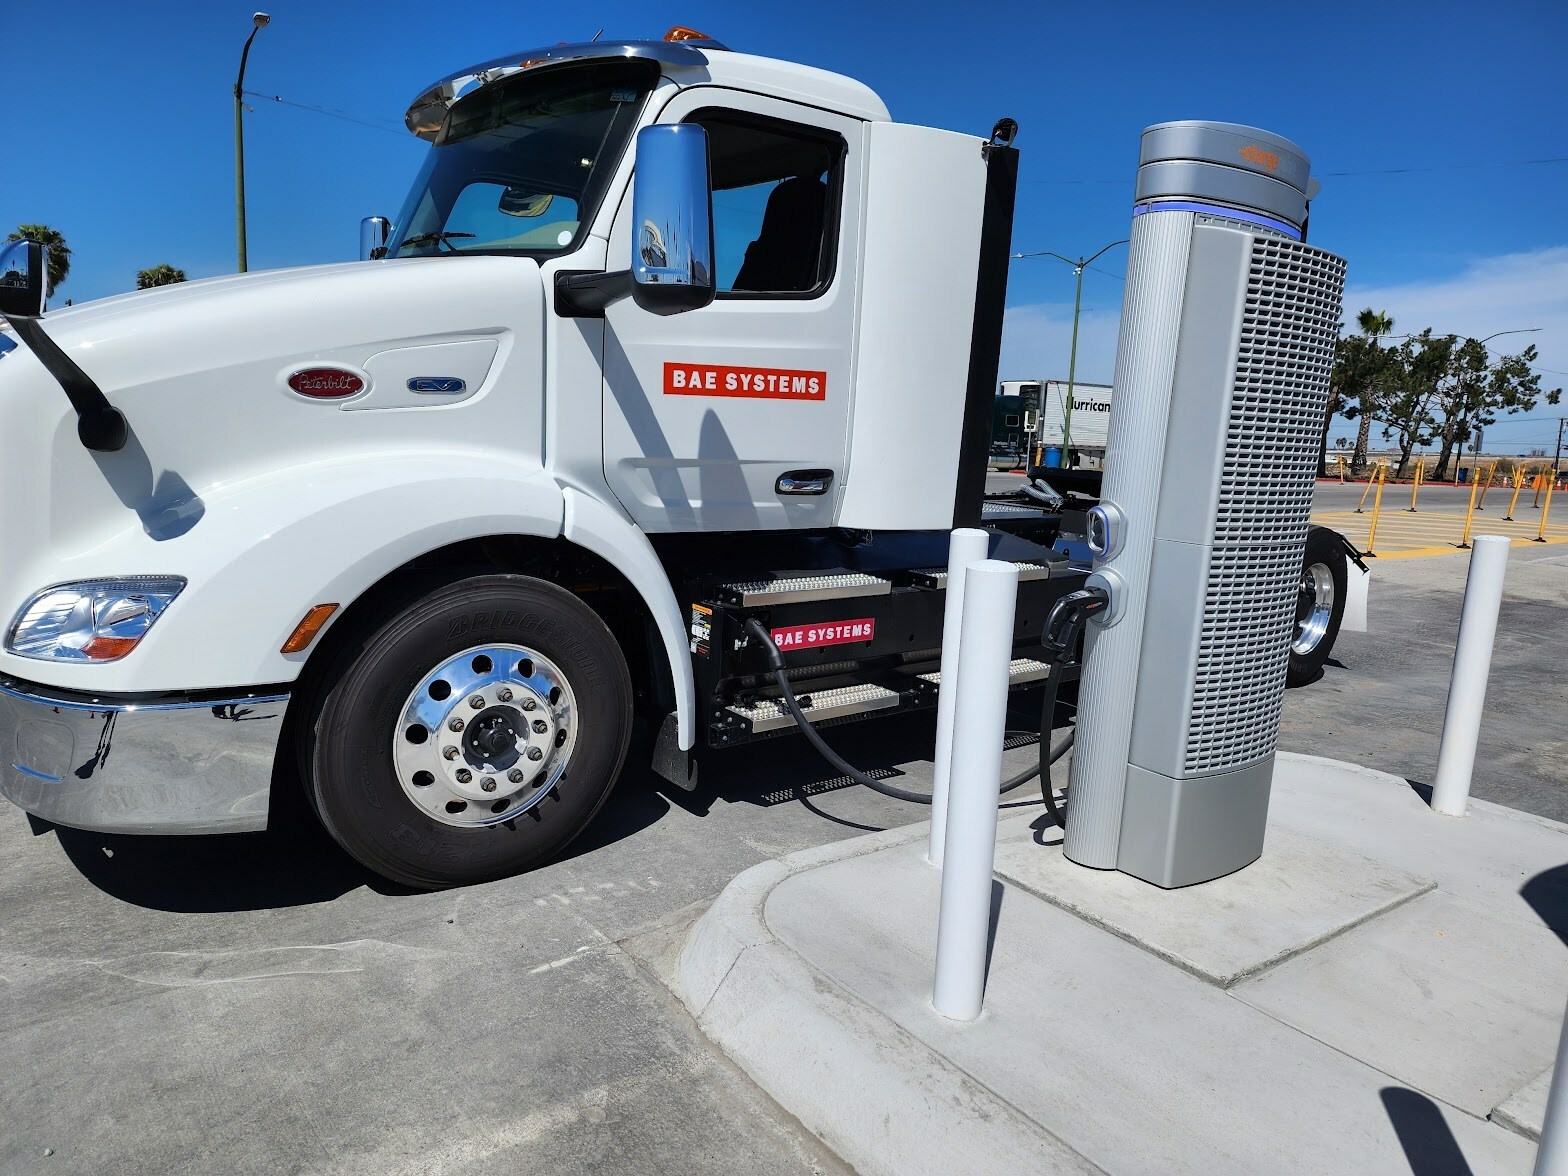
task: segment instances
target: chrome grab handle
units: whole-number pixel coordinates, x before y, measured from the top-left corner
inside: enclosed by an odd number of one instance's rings
[[[807,496],[823,495],[829,491],[833,478],[833,471],[824,469],[806,469],[786,472],[777,479],[775,489],[778,495]]]

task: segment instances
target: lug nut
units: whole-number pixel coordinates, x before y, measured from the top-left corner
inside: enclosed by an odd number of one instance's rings
[[[493,792],[497,789],[497,784],[493,777],[486,776],[481,779],[480,784],[482,790],[486,792]]]
[[[471,708],[475,710],[479,710],[483,708],[485,704],[484,698],[479,695],[474,695],[469,698],[468,702]]]
[[[465,725],[464,720],[460,717],[453,717],[448,724],[449,729],[454,732],[459,732],[463,730]]]
[[[458,782],[466,784],[472,780],[472,772],[464,767],[463,769],[458,769],[455,775]]]
[[[532,729],[535,734],[544,734],[548,729],[548,725],[543,719],[537,719],[532,722]]]
[[[499,691],[497,698],[501,703],[510,702],[513,697],[513,693],[510,689],[504,688]]]
[[[531,698],[525,697],[520,704],[522,710],[527,711],[532,711],[536,708],[537,704],[535,700]]]
[[[524,776],[521,770],[514,768],[508,774],[508,780],[514,784],[522,782]]]
[[[443,749],[442,753],[444,758],[449,761],[457,758],[460,753],[456,746],[448,746]]]
[[[542,759],[544,754],[543,750],[536,746],[530,746],[526,753],[528,759],[532,761],[537,761]]]

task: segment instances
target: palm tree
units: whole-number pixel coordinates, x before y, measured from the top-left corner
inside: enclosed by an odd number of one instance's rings
[[[137,289],[147,289],[159,286],[184,282],[187,280],[183,270],[164,263],[137,272]]]
[[[39,242],[48,248],[47,286],[46,297],[52,297],[56,287],[66,280],[69,272],[71,251],[59,232],[43,224],[20,224],[16,231],[9,234],[7,241],[31,240]]]
[[[1359,424],[1356,442],[1351,461],[1352,472],[1359,473],[1365,468],[1372,420],[1371,414],[1376,387],[1372,381],[1366,381],[1359,390],[1357,410]],[[1367,307],[1357,314],[1357,326],[1375,351],[1378,347],[1377,338],[1392,333],[1395,320],[1384,311],[1375,311]]]

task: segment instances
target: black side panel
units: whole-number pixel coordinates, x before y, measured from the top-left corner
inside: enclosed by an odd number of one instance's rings
[[[953,521],[953,527],[980,527],[990,446],[993,403],[996,394],[1018,168],[1018,151],[1013,148],[990,144],[987,149],[987,177],[964,419],[961,436]]]

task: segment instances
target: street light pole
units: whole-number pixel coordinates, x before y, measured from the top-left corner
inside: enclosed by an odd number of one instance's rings
[[[243,82],[250,48],[258,32],[270,22],[270,15],[259,12],[252,15],[253,29],[244,44],[237,78],[234,89],[236,198],[237,239],[238,245],[238,271],[243,273],[248,270],[242,111]]]
[[[1125,239],[1110,243],[1086,259],[1081,256],[1076,260],[1051,251],[1041,251],[1012,254],[1014,258],[1052,257],[1061,260],[1074,267],[1076,281],[1073,319],[1070,350],[1068,390],[1064,407],[1064,417],[1062,433],[1062,444],[1065,461],[1070,443],[1070,429],[1075,387],[1076,355],[1078,336],[1083,272],[1086,267],[1115,246],[1129,243]]]

